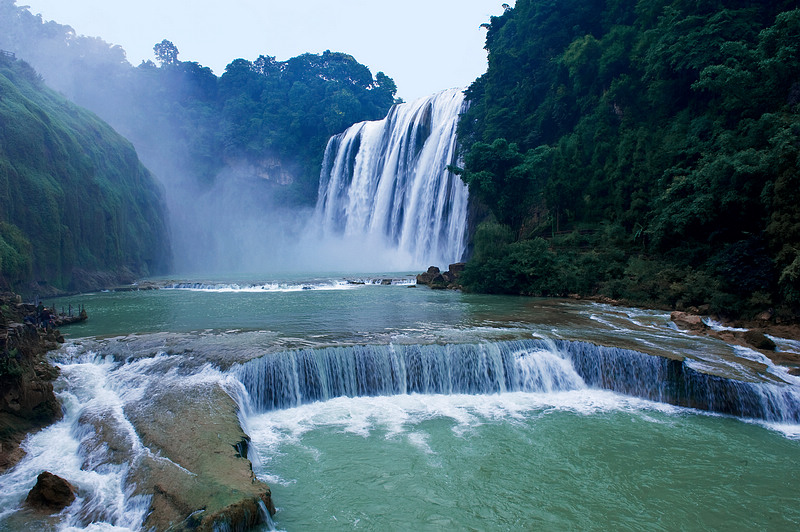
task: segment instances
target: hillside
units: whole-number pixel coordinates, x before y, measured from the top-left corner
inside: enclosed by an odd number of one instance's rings
[[[93,114],[67,101],[45,86],[36,72],[25,62],[3,54],[0,58],[0,271],[6,286],[31,294],[49,291],[47,284],[59,289],[79,290],[96,287],[96,283],[114,282],[163,271],[168,263],[168,244],[161,193],[150,174],[139,161],[131,144]]]
[[[488,25],[489,70],[468,89],[471,106],[459,125],[466,156],[462,175],[473,195],[491,214],[474,235],[474,256],[464,275],[464,285],[477,291],[550,295],[600,295],[640,304],[703,310],[747,318],[767,310],[786,319],[794,319],[800,309],[800,211],[798,207],[800,136],[800,15],[796,1],[761,3],[731,0],[698,3],[683,0],[626,2],[521,0]]]
[[[383,118],[393,104],[396,87],[392,79],[381,72],[374,74],[349,54],[327,50],[319,54],[308,53],[282,61],[265,53],[253,59],[233,58],[223,73],[217,73],[193,60],[182,60],[177,45],[166,39],[154,45],[154,60],[135,66],[128,63],[124,49],[95,37],[80,36],[69,26],[45,20],[14,0],[0,0],[0,49],[10,50],[32,65],[43,77],[46,83],[72,101],[96,113],[135,145],[143,162],[167,188],[167,193],[192,187],[202,194],[219,181],[242,175],[271,186],[270,194],[280,196],[279,201],[313,205],[316,199],[320,165],[327,140],[356,122]]]

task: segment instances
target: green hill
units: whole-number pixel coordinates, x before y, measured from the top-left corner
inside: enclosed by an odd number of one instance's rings
[[[161,193],[146,168],[142,166],[132,145],[90,112],[70,103],[43,85],[39,75],[26,63],[3,54],[0,58],[0,272],[6,286],[25,292],[34,292],[39,289],[30,281],[43,281],[61,289],[86,289],[89,278],[97,276],[112,281],[160,271],[166,267],[168,244]]]
[[[759,3],[741,0],[687,1],[519,0],[488,25],[489,70],[467,91],[471,106],[461,122],[460,135],[466,151],[463,176],[475,197],[492,215],[476,232],[474,255],[463,280],[472,290],[547,295],[603,295],[638,303],[680,308],[703,307],[732,316],[748,317],[770,308],[787,317],[796,317],[800,308],[800,169],[800,12],[797,1]]]

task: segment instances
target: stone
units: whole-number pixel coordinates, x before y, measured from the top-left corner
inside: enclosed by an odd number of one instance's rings
[[[38,476],[36,485],[29,492],[25,502],[28,506],[36,510],[51,513],[59,512],[71,504],[76,498],[76,489],[67,481],[62,478],[45,471]]]
[[[464,270],[466,266],[466,263],[462,262],[459,263],[449,264],[448,270],[456,277],[458,277]]]
[[[744,339],[748,344],[757,349],[771,351],[775,351],[776,347],[775,343],[761,332],[756,330],[749,330],[742,335]]]
[[[146,458],[129,481],[136,486],[136,494],[152,495],[150,510],[143,529],[210,532],[217,529],[248,530],[262,523],[261,504],[271,513],[275,512],[270,488],[255,477],[250,461],[245,457],[249,440],[239,422],[237,405],[227,392],[219,385],[186,385],[179,387],[154,385],[141,400],[126,406],[125,413],[139,435],[143,444],[154,453],[152,458]],[[188,394],[193,401],[185,401]]]
[[[702,316],[679,311],[675,311],[671,313],[671,320],[681,329],[695,331],[703,331],[709,328],[703,321]]]
[[[769,309],[765,311],[760,313],[756,318],[756,320],[761,321],[769,321],[773,318],[774,312],[772,309]]]

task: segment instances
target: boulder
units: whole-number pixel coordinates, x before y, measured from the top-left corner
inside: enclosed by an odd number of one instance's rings
[[[421,274],[417,275],[417,284],[430,285],[434,280],[440,273],[440,269],[435,266],[430,266],[426,272]]]
[[[708,326],[703,322],[703,318],[701,316],[679,311],[675,311],[671,313],[671,321],[675,323],[678,328],[693,331],[704,331],[708,329]]]
[[[29,492],[25,502],[28,506],[38,511],[53,513],[59,512],[71,504],[75,499],[76,488],[67,481],[62,478],[45,471],[38,476],[36,484]]]
[[[775,343],[761,332],[756,330],[749,330],[743,334],[743,338],[748,344],[760,350],[775,351],[776,347]]]
[[[440,274],[436,274],[431,281],[427,284],[433,289],[446,289],[448,286],[448,282],[444,275]]]
[[[450,264],[448,268],[449,272],[450,272],[456,277],[458,277],[464,270],[466,266],[466,263],[462,262],[458,263]]]
[[[152,495],[150,511],[144,524],[143,530],[159,530],[209,532],[216,530],[249,530],[264,522],[262,507],[275,514],[270,488],[256,477],[246,456],[249,439],[240,425],[237,404],[220,385],[187,384],[180,387],[169,385],[151,387],[146,397],[125,407],[125,413],[146,447],[153,452],[153,457],[147,457],[129,479],[137,494]],[[188,395],[193,401],[185,401]]]

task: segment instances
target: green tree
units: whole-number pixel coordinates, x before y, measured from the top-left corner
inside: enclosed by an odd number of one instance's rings
[[[179,63],[178,58],[179,52],[176,46],[170,41],[165,39],[158,43],[153,48],[156,59],[162,68],[170,66],[174,66]]]

